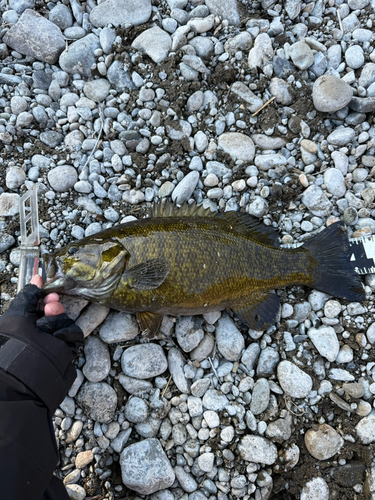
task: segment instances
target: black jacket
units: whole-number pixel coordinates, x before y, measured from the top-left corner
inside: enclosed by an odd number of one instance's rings
[[[64,485],[53,474],[58,462],[58,454],[52,422],[52,415],[65,397],[76,376],[76,370],[73,363],[78,347],[83,339],[82,331],[65,314],[54,317],[38,318],[37,305],[43,294],[35,285],[28,285],[14,300],[7,311],[0,319],[0,485],[1,497],[8,500],[69,500]]]

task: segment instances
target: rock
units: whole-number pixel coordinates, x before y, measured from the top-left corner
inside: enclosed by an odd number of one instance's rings
[[[359,45],[352,45],[346,50],[345,55],[345,59],[346,63],[350,68],[354,69],[358,69],[364,65],[365,59],[362,47]]]
[[[111,367],[111,363],[109,351],[106,345],[98,337],[90,336],[85,342],[84,350],[85,354],[86,362],[82,369],[84,376],[91,382],[99,382],[105,379],[109,373]]]
[[[310,47],[306,42],[302,41],[298,41],[292,45],[289,50],[289,53],[293,63],[296,66],[301,70],[305,70],[311,66],[314,62],[314,56],[312,51]]]
[[[63,135],[57,132],[53,131],[45,131],[47,132],[42,132],[39,137],[41,141],[42,142],[48,146],[53,149],[60,145],[65,137]]]
[[[126,391],[130,394],[137,396],[141,396],[146,393],[150,392],[153,388],[152,383],[145,380],[140,380],[133,378],[127,376],[122,373],[119,378],[119,381]]]
[[[97,79],[85,83],[83,90],[86,97],[98,103],[104,100],[108,96],[110,88],[110,83],[105,79]]]
[[[84,500],[86,497],[86,493],[85,489],[81,486],[76,484],[66,484],[65,487],[70,500]]]
[[[287,416],[285,419],[281,418],[269,423],[266,432],[266,436],[274,442],[282,443],[284,441],[288,440],[291,436],[292,431],[291,426],[291,418]]]
[[[104,320],[108,314],[109,310],[108,306],[104,306],[97,304],[90,304],[78,318],[75,323],[81,328],[83,332],[85,337],[86,337],[100,325]]]
[[[289,84],[280,78],[272,78],[270,84],[270,93],[276,98],[276,102],[284,105],[288,105],[293,102],[293,98],[291,92],[291,88]]]
[[[218,391],[214,389],[210,389],[206,391],[203,397],[203,406],[208,410],[218,411],[222,411],[226,406],[229,402],[226,396]]]
[[[63,31],[67,28],[71,27],[73,23],[73,18],[70,9],[66,5],[62,4],[58,4],[49,12],[49,20],[57,26]]]
[[[16,189],[22,186],[22,185],[25,181],[26,177],[26,173],[25,172],[21,167],[13,166],[12,168],[11,166],[7,172],[5,181],[8,189]]]
[[[135,423],[139,423],[143,422],[148,418],[149,414],[148,406],[146,402],[142,399],[138,397],[131,397],[127,402],[125,406],[124,413],[126,419],[130,422]]]
[[[335,331],[331,326],[322,326],[317,329],[315,328],[309,328],[307,332],[310,339],[321,356],[327,359],[328,361],[333,362],[335,361],[338,355],[340,349],[340,345]]]
[[[121,366],[125,375],[139,379],[147,379],[155,377],[165,372],[168,367],[167,359],[161,346],[157,344],[149,343],[151,344],[141,344],[135,345],[124,350],[121,360]]]
[[[362,87],[367,88],[374,82],[375,82],[375,63],[368,63],[366,64],[365,64],[361,72],[361,74],[358,80],[358,85]]]
[[[198,489],[198,485],[197,483],[191,474],[187,473],[182,466],[176,466],[174,470],[177,479],[181,487],[185,492],[190,493],[194,492]]]
[[[242,82],[239,81],[232,84],[231,88],[231,92],[238,98],[242,100],[248,104],[248,108],[251,113],[253,113],[259,109],[263,104],[262,99],[258,97]]]
[[[0,216],[13,216],[19,214],[19,201],[20,197],[18,194],[8,193],[0,193]]]
[[[176,348],[172,347],[168,353],[168,367],[171,374],[174,382],[180,392],[187,394],[190,392],[190,383],[186,377],[184,371],[184,366],[186,362],[181,352]]]
[[[109,24],[111,24],[116,27],[125,24],[132,24],[133,26],[137,26],[146,23],[150,18],[152,10],[151,0],[106,0],[93,9],[90,14],[90,22],[97,27],[104,27]]]
[[[267,408],[269,403],[270,395],[270,389],[269,384],[267,379],[263,378],[259,378],[256,382],[253,389],[252,394],[252,399],[250,405],[250,411],[255,415],[259,415],[264,412]]]
[[[218,141],[218,146],[222,149],[232,157],[234,161],[239,160],[248,161],[252,161],[255,155],[255,149],[254,144],[250,137],[244,134],[236,132],[229,132],[220,135]]]
[[[327,484],[325,480],[321,477],[316,477],[306,483],[302,490],[300,500],[329,500],[329,489]]]
[[[272,169],[279,165],[286,165],[286,158],[281,154],[277,153],[270,153],[272,154],[267,154],[257,155],[255,158],[254,162],[257,167],[261,170],[263,171],[267,171],[272,168]]]
[[[270,150],[283,148],[286,144],[286,142],[284,139],[277,137],[268,136],[264,134],[254,134],[250,136],[252,137],[251,138],[256,145],[261,149]]]
[[[134,339],[138,335],[139,331],[138,326],[133,316],[124,312],[111,311],[104,321],[100,328],[99,333],[102,340],[108,344],[120,342],[125,342]]]
[[[53,23],[33,10],[26,9],[16,24],[11,27],[5,34],[3,38],[4,42],[13,49],[22,54],[27,55],[51,64],[55,64],[61,53],[65,48],[65,40],[59,28]]]
[[[68,396],[72,398],[74,398],[76,395],[84,380],[84,377],[81,371],[77,367],[76,369],[77,375],[70,389],[69,388]]]
[[[345,146],[354,139],[354,138],[356,134],[355,130],[352,129],[348,127],[338,127],[327,137],[327,141],[331,144],[335,146]]]
[[[240,17],[238,9],[236,0],[206,0],[205,2],[211,14],[215,16],[219,16],[223,19],[227,20],[230,25],[237,26],[240,22]]]
[[[253,48],[250,50],[248,58],[248,64],[250,69],[262,68],[268,64],[272,60],[273,56],[273,51],[272,42],[268,34],[264,33],[261,33],[256,37]]]
[[[301,10],[302,1],[298,0],[286,0],[284,8],[290,20],[292,20],[296,18],[299,14]]]
[[[79,74],[89,79],[92,75],[91,68],[96,61],[94,53],[96,49],[100,48],[99,38],[91,32],[90,34],[72,43],[67,50],[62,53],[59,59],[59,65],[67,74]]]
[[[310,454],[315,458],[319,460],[326,460],[337,454],[340,450],[344,443],[343,439],[334,428],[327,424],[322,424],[308,430],[305,435],[305,444]]]
[[[277,457],[277,449],[275,445],[270,441],[262,437],[254,435],[247,435],[243,437],[238,445],[238,450],[242,459],[249,462],[259,463],[268,465],[272,465],[276,461]]]
[[[353,97],[349,104],[350,109],[359,113],[367,113],[374,112],[375,110],[375,97],[359,98],[361,97]]]
[[[21,14],[27,9],[34,9],[35,5],[35,0],[9,0],[8,4],[9,6],[9,10],[14,10],[16,13]]]
[[[155,63],[159,63],[166,59],[171,48],[172,40],[169,34],[157,26],[144,30],[132,43],[132,47],[139,51],[148,55]]]
[[[51,187],[54,191],[61,192],[66,192],[74,186],[78,179],[77,171],[74,167],[66,165],[62,165],[57,167],[56,167],[48,172],[48,180]]]
[[[107,70],[107,77],[109,82],[113,84],[118,92],[122,92],[125,90],[132,89],[136,88],[129,74],[127,67],[119,60],[115,60]]]
[[[346,190],[346,186],[344,177],[342,173],[338,169],[334,168],[330,168],[324,172],[324,183],[328,191],[328,192],[332,194],[338,198],[344,197]]]
[[[82,469],[91,462],[94,458],[94,456],[92,450],[88,450],[88,451],[78,453],[76,459],[75,464],[76,468],[81,469]]]
[[[280,357],[278,351],[271,347],[267,347],[262,349],[260,355],[257,368],[257,375],[260,377],[265,377],[273,375],[275,367],[279,361]]]
[[[375,441],[375,415],[370,415],[361,419],[355,427],[357,435],[360,440],[362,444],[367,445]]]
[[[181,205],[186,201],[190,199],[198,183],[199,179],[199,172],[195,171],[191,171],[178,183],[174,190],[172,194],[172,199],[176,204]]]
[[[229,316],[225,315],[219,319],[218,324],[216,328],[216,337],[217,347],[222,356],[226,359],[230,361],[234,361],[238,360],[245,345],[243,336]]]
[[[284,360],[280,362],[277,368],[277,376],[281,386],[284,392],[288,395],[295,398],[305,398],[310,392],[312,388],[312,380],[310,376],[294,364],[289,361]]]
[[[14,237],[6,233],[2,232],[0,232],[0,254],[1,254],[14,245],[15,241]]]
[[[323,75],[314,82],[312,95],[315,108],[319,111],[333,113],[347,106],[351,100],[353,95],[353,89],[350,85],[334,75]]]
[[[178,343],[184,352],[189,352],[193,350],[200,343],[204,336],[204,332],[202,328],[202,321],[200,317],[194,316],[182,316],[177,319],[175,332]]]
[[[247,347],[243,354],[241,359],[241,363],[243,363],[248,371],[254,370],[253,369],[254,365],[260,353],[260,348],[258,344],[254,342]]]
[[[147,439],[129,446],[120,454],[120,463],[123,483],[129,488],[143,495],[148,495],[160,490],[171,487],[175,480],[175,475],[168,458],[157,439]]]
[[[323,217],[328,216],[331,212],[333,207],[329,200],[320,187],[315,185],[310,185],[304,192],[302,198],[302,202],[314,216]]]
[[[211,472],[213,468],[214,464],[214,460],[215,456],[214,453],[208,452],[209,453],[204,453],[199,456],[197,460],[199,468],[204,472],[207,473]]]
[[[113,418],[116,410],[117,402],[117,396],[115,391],[111,386],[106,383],[101,382],[97,383],[87,382],[83,384],[77,396],[77,401],[88,417],[100,423],[110,422]]]

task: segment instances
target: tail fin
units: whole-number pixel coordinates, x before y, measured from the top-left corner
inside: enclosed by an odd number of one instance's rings
[[[334,296],[352,301],[361,301],[365,300],[365,294],[363,286],[359,276],[355,271],[350,259],[349,243],[345,229],[341,221],[331,225],[313,238],[304,244],[304,248],[308,250],[311,256],[317,263],[313,270],[313,287],[321,291]]]

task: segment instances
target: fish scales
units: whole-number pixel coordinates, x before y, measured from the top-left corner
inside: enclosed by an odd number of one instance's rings
[[[116,226],[71,244],[52,255],[44,255],[47,275],[46,290],[80,296],[122,311],[136,314],[142,329],[155,333],[160,327],[162,314],[191,315],[230,308],[250,328],[262,330],[276,321],[280,305],[279,296],[272,290],[294,284],[310,286],[334,296],[360,302],[365,299],[363,286],[350,261],[350,251],[345,229],[341,223],[333,224],[297,249],[283,249],[277,244],[278,233],[247,214],[234,212],[212,215],[199,208],[188,206],[177,210],[170,205],[163,205],[154,211],[154,217]]]
[[[216,310],[220,305],[224,309],[233,305],[237,302],[243,303],[255,291],[281,287],[300,282],[308,284],[311,280],[308,274],[309,262],[306,250],[297,252],[278,248],[268,247],[253,240],[250,233],[246,235],[239,233],[225,221],[214,222],[215,219],[197,218],[192,221],[182,219],[145,219],[142,225],[136,223],[126,229],[126,238],[116,235],[130,254],[128,264],[129,268],[152,258],[165,258],[171,265],[167,278],[157,290],[137,291],[130,291],[123,278],[106,304],[116,309],[126,303],[129,311],[151,310],[172,314],[191,314]]]

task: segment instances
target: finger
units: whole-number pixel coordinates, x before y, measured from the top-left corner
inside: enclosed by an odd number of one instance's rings
[[[39,287],[37,288],[41,288],[43,285],[43,278],[39,275],[34,275],[30,282],[30,283],[35,285]]]
[[[43,299],[43,304],[47,304],[53,302],[59,302],[59,295],[56,293],[53,292],[49,294]]]
[[[64,307],[58,302],[53,302],[46,304],[44,308],[44,312],[46,316],[56,316],[61,314],[65,312]]]

